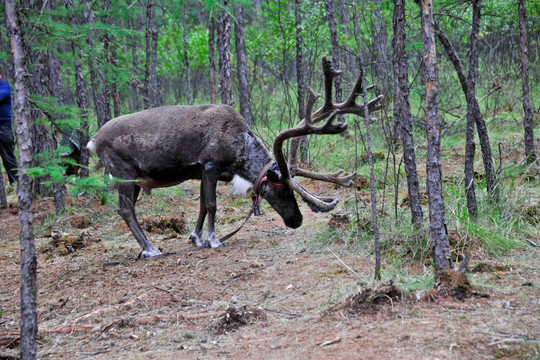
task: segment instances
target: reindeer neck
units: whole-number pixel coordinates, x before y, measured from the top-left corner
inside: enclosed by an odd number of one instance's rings
[[[254,135],[249,132],[246,136],[246,157],[244,165],[242,170],[237,173],[250,182],[254,184],[256,181],[259,175],[265,166],[273,160],[268,151]]]

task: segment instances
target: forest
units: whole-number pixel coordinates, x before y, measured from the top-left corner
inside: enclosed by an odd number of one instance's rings
[[[0,272],[0,359],[178,359],[356,359],[540,359],[540,83],[540,2],[535,0],[62,0],[4,0],[0,6],[0,80],[11,86],[11,124],[0,118]],[[241,166],[243,180],[250,186],[246,197],[234,195],[236,176],[220,165],[224,160]],[[13,132],[17,170],[7,166],[5,131]],[[165,173],[168,183],[144,170],[132,177],[126,166],[130,161]],[[209,161],[191,160],[209,144],[216,146]],[[127,143],[130,150],[115,158],[107,147]],[[237,141],[239,135],[253,139],[257,149]]]

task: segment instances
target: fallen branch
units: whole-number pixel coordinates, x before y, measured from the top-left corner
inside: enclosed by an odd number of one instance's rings
[[[93,311],[76,319],[75,322],[76,323],[81,320],[99,316],[111,312],[115,310],[121,309],[128,306],[131,306],[138,302],[142,302],[142,299],[147,297],[149,293],[144,293],[134,299],[124,303],[103,308]]]
[[[527,242],[531,245],[535,247],[540,247],[540,245],[531,240],[530,240],[526,238],[524,240]]]
[[[215,312],[211,312],[192,314],[188,314],[180,313],[172,315],[152,315],[141,317],[135,320],[135,324],[147,324],[162,321],[174,320],[179,321],[181,320],[188,321],[196,320],[206,318],[223,316],[225,313],[225,311],[217,311]]]

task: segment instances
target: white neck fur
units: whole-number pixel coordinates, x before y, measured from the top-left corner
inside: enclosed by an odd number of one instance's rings
[[[244,178],[240,176],[235,174],[231,182],[230,181],[231,187],[229,191],[229,192],[234,195],[240,197],[245,197],[251,192],[253,188],[253,184]]]

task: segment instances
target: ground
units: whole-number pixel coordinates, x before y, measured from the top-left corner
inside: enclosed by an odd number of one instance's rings
[[[383,301],[357,308],[347,307],[352,297],[382,285],[373,280],[373,254],[353,252],[346,245],[334,243],[314,247],[313,240],[319,230],[334,219],[331,214],[313,213],[303,204],[304,225],[295,231],[285,228],[278,215],[265,205],[262,216],[252,220],[221,249],[195,249],[187,237],[196,218],[198,202],[196,184],[186,183],[181,198],[161,193],[141,197],[139,218],[153,218],[163,207],[182,209],[175,223],[176,230],[181,232],[181,220],[186,219],[186,233],[150,228],[150,241],[172,255],[154,260],[137,260],[138,245],[113,207],[82,199],[67,201],[68,208],[77,209],[55,219],[53,201],[46,198],[35,203],[36,245],[38,249],[38,307],[39,329],[38,358],[44,359],[338,359],[537,359],[540,355],[540,250],[531,246],[496,259],[471,259],[470,268],[478,267],[480,274],[470,280],[479,293],[461,301],[450,298],[434,298],[423,293],[404,290],[399,297],[379,296]],[[16,358],[18,353],[19,287],[18,218],[14,208],[0,210],[0,359]],[[239,202],[223,195],[219,199],[221,221],[218,230],[222,235],[238,226],[249,207],[249,201]],[[431,269],[412,263],[404,271],[429,274]],[[391,270],[384,264],[383,274]]]

